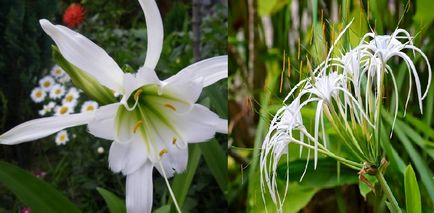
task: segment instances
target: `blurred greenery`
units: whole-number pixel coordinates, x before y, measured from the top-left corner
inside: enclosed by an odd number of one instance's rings
[[[51,40],[40,28],[38,20],[44,18],[61,25],[63,12],[71,3],[79,2],[68,0],[59,1],[49,0],[34,1],[24,0],[0,2],[0,39],[3,47],[0,56],[0,129],[2,133],[18,124],[36,117],[40,106],[30,102],[30,92],[38,83],[38,79],[47,74],[54,62],[51,57],[50,50]],[[14,146],[0,146],[0,159],[16,164],[27,170],[29,174],[38,175],[44,173],[39,179],[49,183],[84,212],[106,212],[115,207],[106,204],[106,199],[113,199],[113,194],[119,196],[123,201],[125,194],[125,178],[119,174],[113,174],[108,167],[107,159],[110,142],[96,138],[88,134],[86,127],[76,127],[66,146],[56,146],[52,136],[30,143]],[[146,31],[144,15],[137,1],[120,0],[116,1],[90,1],[84,0],[80,2],[86,11],[85,21],[75,30],[89,38],[108,52],[121,67],[136,71],[144,62],[146,50]],[[176,73],[188,65],[193,64],[191,1],[177,1],[162,0],[157,1],[163,20],[165,35],[162,55],[156,70],[159,79],[164,79]],[[197,168],[193,170],[190,179],[191,184],[181,183],[185,188],[182,208],[187,212],[220,212],[228,207],[221,186],[222,172],[226,174],[226,162],[214,162],[217,169],[209,169],[209,164],[200,155],[196,160]],[[227,22],[227,1],[204,1],[201,6],[200,43],[201,59],[226,54]],[[205,89],[199,101],[223,117],[227,118],[227,81],[223,80]],[[154,172],[154,210],[160,212],[168,212],[170,208],[169,193],[162,177]],[[0,211],[19,212],[29,204],[20,200],[0,183]],[[218,134],[216,138],[223,151],[226,147],[227,136]],[[104,147],[105,153],[96,152],[99,147]]]
[[[371,30],[379,34],[389,34],[398,28],[407,29],[414,37],[414,44],[423,51],[431,62],[434,54],[434,43],[433,14],[434,4],[428,0],[401,1],[395,0],[314,0],[310,1],[290,0],[247,0],[243,1],[231,1],[229,7],[228,49],[229,55],[229,111],[230,115],[228,147],[229,195],[229,208],[231,212],[266,212],[260,189],[258,164],[260,148],[271,119],[287,94],[300,80],[310,76],[312,71],[326,56],[331,45],[345,26],[353,19],[353,23],[348,31],[337,45],[332,55],[339,56],[344,52],[357,45],[363,35]],[[427,97],[423,103],[424,112],[421,116],[417,106],[416,94],[411,96],[406,117],[400,114],[391,139],[389,136],[391,127],[390,116],[384,115],[381,132],[382,154],[390,163],[384,175],[401,208],[405,207],[404,177],[406,165],[412,164],[420,188],[422,212],[434,212],[433,176],[434,166],[433,150],[433,133],[434,88],[432,84]],[[324,160],[329,163],[330,169],[314,168],[310,162],[304,180],[297,182],[306,161],[306,154],[299,156],[299,148],[289,146],[290,183],[283,212],[386,212],[385,196],[378,187],[375,194],[361,181],[359,190],[358,171],[351,170],[331,159],[320,159],[319,163]],[[390,65],[398,81],[399,97],[395,97],[391,81],[386,82],[386,93],[383,108],[393,110],[395,98],[399,98],[399,111],[403,112],[408,86],[408,74],[405,63],[395,59]],[[343,143],[336,134],[337,130],[326,128],[331,147],[342,156],[354,158],[347,150],[342,149],[339,144]],[[422,82],[422,89],[426,89],[427,65],[417,55],[414,60]],[[314,113],[315,108],[307,108],[303,113],[304,125],[309,129],[313,127]],[[335,185],[323,181],[322,177],[347,179],[348,174],[353,175],[351,181]],[[268,193],[265,196],[267,209],[272,212],[276,210]],[[316,184],[314,190],[307,193],[300,192],[300,187],[309,187],[312,182]],[[281,178],[278,182],[280,189],[284,190],[286,178]],[[286,162],[282,157],[280,168],[286,172]],[[372,176],[372,183],[379,187],[376,178]],[[365,194],[365,199],[361,194],[360,190]]]

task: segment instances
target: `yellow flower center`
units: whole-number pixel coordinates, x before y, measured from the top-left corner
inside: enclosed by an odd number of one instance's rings
[[[43,93],[41,91],[37,91],[35,95],[37,98],[38,98],[42,97]]]
[[[61,90],[60,89],[56,89],[55,92],[56,96],[57,95],[61,94]]]
[[[65,100],[68,102],[72,102],[73,98],[73,96],[71,95],[69,95],[65,97]]]
[[[59,111],[60,114],[66,114],[64,113],[68,112],[68,107],[66,106],[62,106]]]
[[[59,69],[58,69],[54,71],[56,72],[55,73],[58,75],[59,75],[63,72]]]
[[[59,140],[63,142],[64,140],[65,142],[65,135],[61,134],[63,135],[60,135]]]
[[[49,81],[45,81],[43,84],[44,87],[48,88],[51,84],[51,82]]]
[[[86,111],[93,111],[94,110],[94,106],[90,105],[86,107]]]

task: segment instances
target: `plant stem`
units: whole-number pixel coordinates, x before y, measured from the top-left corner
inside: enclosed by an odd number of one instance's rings
[[[376,176],[380,184],[382,189],[384,192],[387,198],[390,202],[393,209],[390,209],[392,213],[393,212],[402,212],[400,208],[399,207],[398,203],[394,196],[385,179],[381,171],[376,172]]]

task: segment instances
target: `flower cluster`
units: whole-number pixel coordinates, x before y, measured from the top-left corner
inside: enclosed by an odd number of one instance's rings
[[[61,116],[78,112],[90,112],[95,111],[98,107],[98,103],[94,101],[85,99],[86,98],[80,96],[81,91],[72,85],[69,75],[59,66],[55,64],[49,74],[43,77],[38,81],[39,85],[33,89],[30,95],[33,102],[43,105],[42,107],[38,112],[40,116]],[[55,143],[58,145],[64,145],[69,141],[68,132],[64,130],[57,133],[55,137]]]
[[[377,35],[373,33],[367,33],[361,40],[359,45],[338,57],[334,58],[330,57],[334,46],[350,26],[349,24],[338,37],[325,60],[313,71],[310,77],[299,82],[289,93],[284,101],[284,105],[277,113],[271,122],[268,132],[262,145],[260,163],[262,193],[267,188],[274,203],[280,212],[285,198],[288,184],[286,185],[285,194],[282,199],[278,191],[276,179],[276,171],[278,163],[283,154],[288,154],[288,143],[300,145],[300,155],[303,147],[308,148],[307,161],[309,163],[310,151],[313,150],[314,158],[314,168],[317,168],[318,152],[334,158],[346,165],[357,170],[361,170],[363,165],[379,165],[380,154],[378,130],[381,120],[381,110],[385,93],[384,85],[386,76],[390,77],[396,97],[395,99],[394,118],[392,125],[392,131],[398,112],[398,89],[392,68],[388,64],[389,60],[394,56],[400,57],[407,66],[409,74],[409,89],[404,111],[407,107],[411,92],[413,82],[416,86],[417,100],[422,113],[422,100],[426,97],[431,81],[431,69],[428,59],[422,51],[413,45],[411,35],[406,31],[400,28],[390,35]],[[346,147],[355,159],[348,160],[334,154],[328,147],[327,137],[324,124],[326,120],[334,128]],[[426,89],[423,93],[421,84],[417,69],[405,50],[420,54],[427,64],[428,76]],[[301,113],[303,108],[315,104],[315,115],[313,131],[308,131],[303,124]],[[305,173],[308,165],[306,162]]]

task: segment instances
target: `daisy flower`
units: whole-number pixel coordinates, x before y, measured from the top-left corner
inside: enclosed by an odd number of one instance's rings
[[[87,101],[85,102],[84,102],[81,108],[81,112],[90,112],[95,111],[98,107],[98,103],[94,101]]]
[[[62,104],[69,105],[73,107],[76,106],[77,102],[77,100],[79,97],[80,96],[78,90],[76,88],[72,88],[67,92],[62,101]]]
[[[60,99],[65,93],[65,87],[62,85],[57,84],[53,86],[52,89],[51,89],[49,94],[50,98],[55,99]]]
[[[30,96],[31,96],[31,98],[35,103],[39,103],[43,101],[44,101],[44,100],[46,96],[46,92],[42,89],[39,87],[37,87],[33,89]]]
[[[67,75],[65,71],[59,66],[58,65],[54,65],[50,72],[51,75],[57,79],[59,79],[66,75]]]
[[[54,111],[55,111],[55,116],[61,116],[65,115],[70,114],[73,112],[73,106],[67,105],[63,104],[65,105],[58,106],[56,107]]]
[[[46,76],[39,80],[39,84],[42,89],[47,92],[50,91],[55,84],[55,83],[54,79],[50,76],[46,75],[48,76]]]
[[[55,143],[58,145],[64,145],[69,141],[69,137],[67,131],[65,130],[63,130],[59,132],[56,135],[55,139]]]

